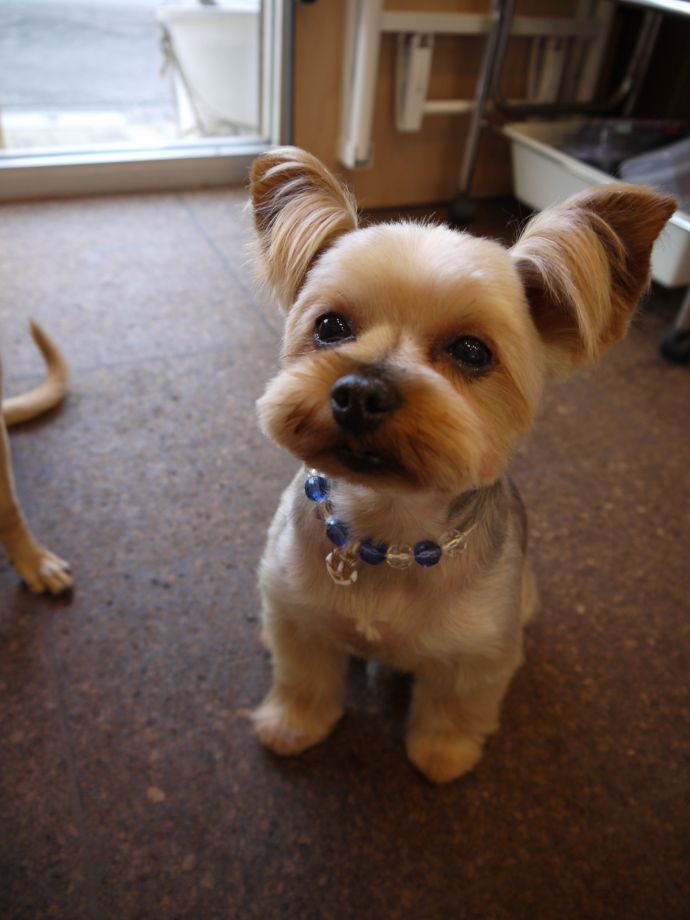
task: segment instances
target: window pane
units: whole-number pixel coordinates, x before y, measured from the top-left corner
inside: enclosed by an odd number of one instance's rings
[[[260,0],[224,0],[216,5],[145,0],[1,0],[0,11],[0,146],[10,153],[49,148],[69,149],[158,146],[219,136],[256,136],[259,132]]]

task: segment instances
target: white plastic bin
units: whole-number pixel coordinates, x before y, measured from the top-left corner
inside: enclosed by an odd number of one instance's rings
[[[533,208],[541,210],[562,201],[569,196],[594,185],[615,181],[613,177],[558,150],[554,146],[576,127],[573,121],[560,122],[527,122],[504,125],[503,131],[511,141],[515,196]],[[672,287],[690,284],[690,215],[679,210],[670,219],[654,248],[652,258],[652,273],[654,280],[666,286]]]
[[[683,210],[690,210],[690,136],[667,146],[625,160],[620,167],[620,177],[626,181],[647,184],[664,189],[667,193],[675,196]]]
[[[187,5],[160,6],[155,13],[167,40],[181,132],[185,135],[257,134],[259,130],[259,72],[260,0],[223,0],[223,6]]]

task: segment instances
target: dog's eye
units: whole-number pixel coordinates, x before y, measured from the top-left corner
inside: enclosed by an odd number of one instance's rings
[[[317,344],[326,345],[334,344],[354,338],[354,331],[349,321],[339,314],[335,313],[328,313],[318,318],[315,327],[315,337]]]
[[[480,340],[472,336],[464,336],[451,343],[447,349],[449,355],[460,365],[470,370],[481,370],[489,366],[493,360],[493,355],[490,349]]]

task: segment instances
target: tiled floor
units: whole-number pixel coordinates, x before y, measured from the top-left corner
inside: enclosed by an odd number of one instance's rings
[[[277,362],[280,321],[276,313],[254,296],[244,248],[247,223],[242,192],[203,192],[8,206],[0,211],[0,313],[7,392],[33,385],[41,370],[24,324],[31,313],[62,342],[74,372],[69,399],[61,410],[12,434],[17,489],[36,532],[73,564],[78,586],[71,600],[36,599],[23,590],[5,559],[0,562],[0,914],[4,918],[351,918],[677,918],[688,916],[688,742],[690,369],[669,366],[658,357],[657,342],[680,297],[657,292],[630,336],[598,369],[549,387],[538,426],[515,458],[513,472],[530,509],[533,550],[544,610],[529,631],[526,661],[505,702],[503,725],[474,774],[445,788],[430,787],[405,760],[401,738],[408,687],[404,679],[351,668],[348,713],[327,743],[296,760],[280,760],[264,753],[250,733],[246,716],[267,686],[270,668],[258,641],[255,569],[267,523],[295,464],[258,434],[252,406]],[[499,234],[517,212],[513,202],[484,207],[478,228]]]

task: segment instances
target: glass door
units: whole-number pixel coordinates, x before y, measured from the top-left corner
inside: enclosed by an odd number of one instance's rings
[[[283,126],[286,122],[283,101],[288,96],[290,4],[282,0],[9,0],[0,3],[0,198],[222,183],[244,174],[248,161],[269,143],[287,140]]]

